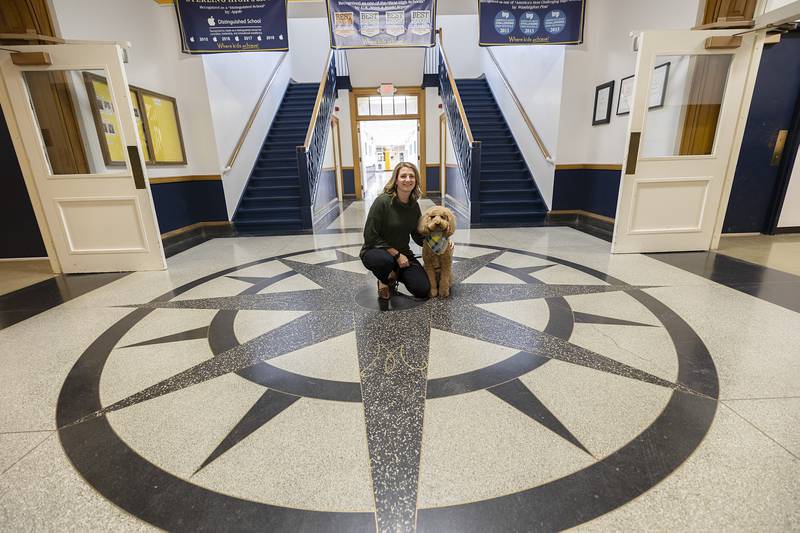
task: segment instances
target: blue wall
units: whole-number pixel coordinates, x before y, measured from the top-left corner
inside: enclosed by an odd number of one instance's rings
[[[34,214],[30,199],[6,123],[0,110],[0,180],[3,186],[0,198],[0,227],[2,227],[2,236],[0,236],[0,258],[46,257],[47,253]]]
[[[426,192],[440,192],[440,170],[439,165],[434,165],[432,166],[426,166]]]
[[[224,194],[221,180],[213,181],[191,181],[168,183],[152,183],[151,187],[160,233],[164,233],[200,222],[228,220]]]
[[[554,188],[552,210],[582,210],[612,218],[615,218],[621,175],[621,170],[573,169],[555,169]]]
[[[761,61],[730,197],[723,228],[724,233],[768,231],[767,224],[776,190],[780,167],[770,165],[778,130],[791,128],[795,109],[800,103],[800,30],[783,35],[779,44],[765,46]],[[784,154],[792,153],[791,147],[786,146]]]
[[[354,168],[343,168],[343,195],[355,195],[355,187]]]

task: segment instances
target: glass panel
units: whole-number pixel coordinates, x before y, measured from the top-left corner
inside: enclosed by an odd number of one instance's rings
[[[417,103],[418,97],[416,96],[407,96],[406,106],[406,110],[407,114],[418,114],[418,101]]]
[[[126,169],[125,156],[126,146],[105,72],[101,70],[64,70],[60,71],[26,71],[24,76],[50,168],[53,175],[84,174],[94,174],[116,172]]]
[[[137,132],[142,148],[145,161],[150,162],[151,160],[149,149],[145,140],[146,136],[145,135],[143,119],[137,94],[134,90],[130,90],[130,95],[137,127]]]
[[[382,115],[394,115],[394,104],[393,106],[394,101],[393,97],[381,97],[382,105]]]
[[[381,97],[369,97],[370,107],[370,115],[382,115],[381,106]]]
[[[406,114],[406,97],[402,96],[394,96],[394,108],[395,114]]]
[[[362,116],[366,116],[370,115],[370,111],[369,98],[367,97],[357,97],[357,111],[358,115]]]
[[[728,54],[714,55],[657,56],[650,89],[649,103],[643,135],[641,157],[656,157],[708,155],[713,153],[720,112],[733,56]]]

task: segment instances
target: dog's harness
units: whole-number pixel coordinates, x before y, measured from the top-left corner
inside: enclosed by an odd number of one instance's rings
[[[434,232],[425,238],[425,242],[436,255],[442,255],[447,251],[449,244],[448,238],[441,232]]]

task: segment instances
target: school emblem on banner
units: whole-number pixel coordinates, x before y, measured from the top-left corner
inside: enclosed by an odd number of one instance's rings
[[[288,51],[287,0],[216,0],[212,2],[198,2],[194,0],[175,0],[175,7],[178,19],[183,51],[190,54],[261,51]]]
[[[334,34],[345,37],[355,35],[354,14],[351,12],[336,12],[334,15]]]
[[[480,31],[479,42],[480,46],[555,44],[578,44],[583,42],[583,33],[586,0],[479,0],[479,25]]]
[[[435,28],[436,0],[326,0],[328,12],[331,47],[337,49],[383,47],[432,47],[435,43]]]

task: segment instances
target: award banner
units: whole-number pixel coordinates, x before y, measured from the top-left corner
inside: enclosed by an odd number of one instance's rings
[[[183,51],[192,54],[231,52],[271,51],[288,51],[287,20],[287,0],[175,0],[175,4],[181,33]]]
[[[487,46],[545,44],[578,44],[583,42],[583,30],[586,0],[479,0],[479,20],[480,30],[479,45]]]
[[[435,26],[436,0],[327,0],[331,47],[336,49],[386,47],[429,47],[435,44]]]

